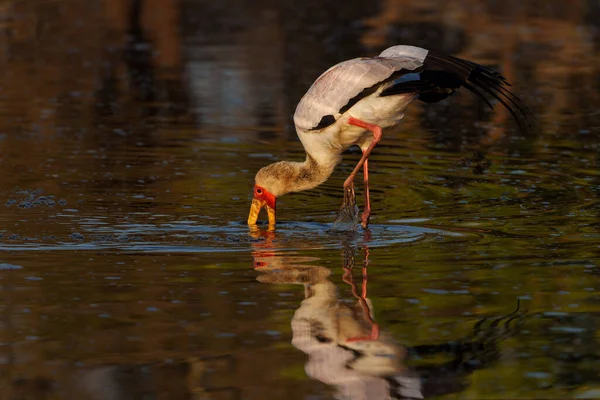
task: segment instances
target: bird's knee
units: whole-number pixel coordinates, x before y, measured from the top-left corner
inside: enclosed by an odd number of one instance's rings
[[[381,128],[378,128],[373,130],[373,141],[377,143],[378,142],[381,140],[382,136],[382,132]]]

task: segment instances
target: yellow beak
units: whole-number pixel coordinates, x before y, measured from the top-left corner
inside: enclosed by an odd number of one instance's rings
[[[248,225],[255,225],[258,219],[259,214],[262,208],[266,208],[269,222],[269,226],[275,225],[276,219],[275,209],[268,206],[265,201],[262,201],[257,199],[253,199],[252,202],[248,219]]]

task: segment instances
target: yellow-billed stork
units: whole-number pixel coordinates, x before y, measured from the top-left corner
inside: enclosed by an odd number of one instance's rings
[[[508,88],[509,84],[501,74],[476,63],[419,47],[398,45],[387,49],[377,56],[356,58],[342,62],[330,68],[316,80],[298,104],[294,116],[295,127],[306,152],[306,160],[302,162],[280,161],[260,169],[256,175],[252,203],[248,219],[249,226],[255,224],[261,209],[266,207],[270,226],[276,223],[276,198],[287,193],[308,190],[325,182],[341,159],[341,154],[352,145],[358,145],[362,151],[362,157],[344,183],[344,202],[342,210],[354,201],[353,181],[359,170],[363,167],[365,190],[365,204],[362,220],[362,228],[367,228],[371,211],[368,181],[368,157],[382,137],[382,129],[395,125],[404,117],[403,111],[415,98],[428,103],[444,100],[462,85],[492,107],[485,94],[493,97],[507,108],[521,126],[530,124],[528,108]]]

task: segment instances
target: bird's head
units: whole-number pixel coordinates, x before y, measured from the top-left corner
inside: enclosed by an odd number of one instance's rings
[[[280,161],[262,168],[257,173],[255,179],[255,185],[253,189],[253,199],[247,224],[252,225],[256,224],[260,211],[264,206],[267,210],[269,221],[269,225],[274,225],[276,220],[275,215],[275,210],[276,198],[282,195],[292,192],[297,192],[310,189],[315,187],[326,180],[333,170],[336,164],[332,164],[331,168],[327,167],[320,167],[312,158],[308,157],[305,162]]]
[[[253,190],[253,198],[247,224],[252,225],[256,224],[260,211],[264,207],[267,211],[269,221],[269,225],[274,225],[276,221],[276,216],[275,212],[276,206],[276,198],[279,196],[289,192],[289,181],[292,175],[287,163],[282,161],[264,167],[257,172],[255,179],[255,184]]]

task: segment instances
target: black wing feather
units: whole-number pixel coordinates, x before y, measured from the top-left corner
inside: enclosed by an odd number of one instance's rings
[[[399,70],[386,79],[366,88],[350,100],[339,110],[340,114],[344,113],[365,97],[373,94],[383,86],[388,86],[380,93],[381,97],[402,94],[413,93],[418,94],[420,100],[428,103],[440,101],[451,95],[462,86],[469,90],[493,109],[493,106],[482,92],[496,99],[509,111],[521,127],[531,127],[531,112],[527,106],[508,89],[512,86],[500,73],[473,62],[451,56],[435,51],[429,51],[421,67],[414,70]],[[321,120],[312,130],[320,130],[336,122],[335,118],[331,115],[326,115]],[[416,74],[415,79],[400,79],[408,74]]]
[[[476,63],[451,56],[445,55],[435,51],[430,51],[424,62],[424,69],[432,68],[456,75],[462,82],[463,86],[474,93],[481,98],[482,94],[477,89],[482,90],[493,97],[506,107],[516,120],[522,126],[531,126],[531,112],[525,104],[508,89],[511,85],[507,82],[506,78],[499,73]]]

